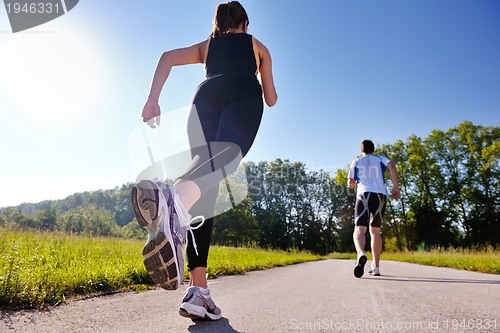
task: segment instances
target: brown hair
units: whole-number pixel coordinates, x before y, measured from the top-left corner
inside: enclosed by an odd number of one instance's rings
[[[246,12],[242,5],[237,1],[231,1],[226,3],[220,4],[216,7],[216,12],[213,23],[213,28],[210,37],[214,38],[227,36],[229,34],[247,21],[248,21],[248,17]]]
[[[361,151],[364,153],[373,153],[374,151],[374,145],[372,141],[370,140],[363,140],[363,141],[361,144]]]

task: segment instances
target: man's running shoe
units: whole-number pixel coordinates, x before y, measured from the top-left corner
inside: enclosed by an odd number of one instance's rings
[[[355,268],[354,269],[354,275],[356,278],[360,278],[363,276],[364,272],[364,267],[367,261],[367,256],[366,258],[365,254],[361,253],[358,257]]]
[[[221,310],[215,304],[212,299],[210,295],[210,291],[207,289],[202,290],[200,287],[192,286],[187,289],[181,305],[179,310],[179,314],[184,317],[190,318],[194,320],[217,320],[221,318]]]
[[[379,267],[373,267],[373,265],[370,269],[369,274],[373,276],[380,276],[380,272]]]

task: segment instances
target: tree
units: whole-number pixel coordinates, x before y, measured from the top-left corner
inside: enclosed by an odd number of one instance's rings
[[[252,213],[258,221],[259,228],[261,232],[260,235],[259,245],[266,247],[286,249],[292,247],[291,229],[288,223],[291,212],[287,198],[288,185],[285,178],[287,171],[284,169],[289,162],[278,159],[272,163],[262,162],[255,164],[251,162],[245,164],[246,173],[248,177],[249,191],[250,198],[254,204],[252,208]]]
[[[51,207],[52,206],[48,206],[43,209],[44,210],[39,211],[34,214],[34,218],[37,222],[37,224],[41,230],[53,231],[57,221],[58,214],[56,209]]]
[[[214,227],[212,239],[212,243],[229,246],[244,246],[250,244],[255,244],[259,241],[258,234],[258,226],[257,221],[251,212],[252,202],[250,198],[246,198],[239,204],[237,206],[214,218]]]
[[[461,147],[464,151],[465,158],[463,163],[466,174],[467,183],[464,189],[466,201],[464,210],[468,211],[468,218],[464,220],[464,228],[467,232],[466,243],[475,245],[482,244],[500,244],[500,231],[499,222],[500,205],[498,200],[500,192],[499,186],[500,168],[499,164],[500,156],[500,127],[490,127],[476,126],[469,122],[464,122],[458,126],[455,132]]]
[[[129,238],[146,239],[147,237],[147,233],[146,229],[140,226],[135,219],[134,220],[130,222],[122,227],[121,226],[121,230],[120,234],[122,237]]]
[[[98,208],[94,205],[89,205],[87,206],[83,206],[71,209],[65,213],[63,213],[57,222],[57,229],[64,232],[89,235],[102,236],[120,236],[120,230],[115,222],[113,213],[103,208]]]

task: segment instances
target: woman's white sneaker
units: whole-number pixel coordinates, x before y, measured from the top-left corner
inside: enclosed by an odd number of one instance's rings
[[[148,230],[148,240],[142,252],[144,259],[144,264],[153,281],[161,287],[167,290],[176,290],[182,282],[184,277],[184,261],[181,248],[179,257],[172,235],[170,216],[166,199],[159,185],[151,181],[143,180],[136,185],[132,190],[131,197],[134,213],[139,224]]]
[[[179,310],[179,314],[184,317],[190,318],[194,320],[217,320],[222,317],[220,308],[217,307],[213,301],[210,295],[210,291],[196,286],[192,286],[187,289],[181,305]]]

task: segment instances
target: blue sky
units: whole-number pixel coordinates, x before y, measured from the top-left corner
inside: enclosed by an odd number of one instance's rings
[[[491,0],[477,1],[460,0],[446,1],[335,1],[241,0],[250,18],[249,32],[267,46],[273,58],[275,83],[279,97],[277,106],[266,109],[260,131],[246,161],[272,161],[277,157],[305,163],[309,170],[345,168],[358,154],[360,141],[369,137],[377,144],[390,144],[414,134],[425,138],[433,129],[447,130],[466,120],[487,126],[500,126],[500,2]],[[132,160],[128,141],[141,124],[140,112],[145,101],[156,64],[163,51],[193,44],[204,40],[210,32],[217,1],[149,1],[137,2],[82,0],[73,10],[55,20],[21,33],[12,34],[5,9],[0,7],[0,207],[50,199],[61,199],[73,193],[112,188],[137,179]],[[165,86],[160,101],[163,114],[180,110],[188,105],[195,88],[204,78],[202,64],[175,68]]]

